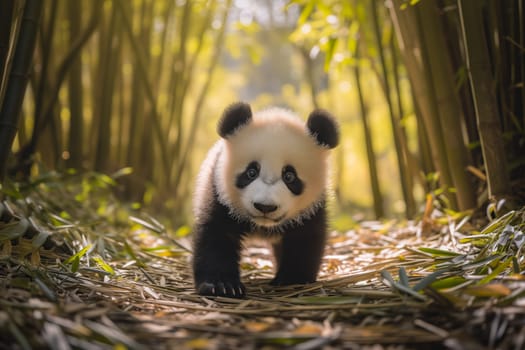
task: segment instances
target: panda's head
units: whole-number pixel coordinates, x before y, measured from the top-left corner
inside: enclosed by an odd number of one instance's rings
[[[339,140],[338,125],[332,116],[324,110],[316,110],[311,113],[306,124],[289,111],[277,107],[253,114],[249,105],[244,103],[237,103],[226,109],[218,125],[218,133],[223,139],[224,146],[222,154],[219,158],[215,180],[220,201],[227,206],[232,214],[242,220],[247,220],[255,225],[269,229],[276,228],[291,222],[298,222],[314,213],[323,200],[326,188],[328,151],[337,145]]]

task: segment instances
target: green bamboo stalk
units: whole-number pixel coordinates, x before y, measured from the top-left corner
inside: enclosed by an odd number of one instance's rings
[[[136,39],[134,37],[130,17],[124,4],[123,0],[116,0],[115,3],[122,17],[125,32],[128,37],[132,49],[133,55],[137,57],[137,69],[139,70],[141,79],[145,90],[146,96],[151,108],[151,117],[153,129],[156,137],[161,160],[161,171],[167,174],[168,172],[170,161],[168,155],[168,146],[166,134],[164,133],[160,122],[160,118],[156,106],[156,99],[152,88],[152,84],[149,78],[146,67],[146,60]]]
[[[52,65],[52,59],[51,54],[57,14],[58,0],[52,0],[49,7],[48,11],[44,11],[43,19],[40,34],[40,40],[39,42],[41,47],[40,60],[41,70],[37,84],[35,94],[35,120],[32,135],[38,134],[44,132],[40,126],[44,115],[45,102],[49,92],[50,79],[48,79],[48,73]],[[45,16],[46,12],[48,12],[49,16]]]
[[[109,27],[103,39],[104,45],[99,64],[99,73],[102,80],[98,94],[97,102],[99,105],[99,123],[97,127],[97,142],[95,152],[95,158],[94,169],[98,171],[105,172],[109,170],[109,165],[111,137],[111,121],[113,101],[113,97],[117,68],[120,52],[120,41],[117,39],[120,35],[120,20],[117,9],[113,6],[111,10],[111,15],[109,23]]]
[[[208,68],[206,76],[208,76],[198,95],[193,119],[192,119],[190,127],[189,135],[184,144],[182,156],[176,168],[176,175],[172,187],[179,196],[180,194],[180,186],[184,169],[186,168],[186,163],[194,148],[191,146],[195,139],[197,128],[200,122],[202,111],[206,97],[209,88],[224,45],[224,41],[229,11],[231,7],[232,0],[226,0],[225,9],[221,19],[221,27],[217,35],[212,56]],[[178,199],[183,197],[176,197]]]
[[[176,140],[171,149],[170,154],[175,155],[171,158],[170,169],[181,162],[185,163],[183,151],[182,147],[184,134],[182,132],[183,128],[182,119],[186,97],[186,95],[189,91],[190,84],[194,81],[193,72],[205,42],[204,36],[208,30],[216,10],[216,1],[211,1],[207,7],[207,11],[202,21],[202,25],[197,32],[197,47],[194,53],[187,60],[187,65],[180,77],[174,70],[171,78],[173,82],[176,79],[181,79],[173,85],[174,96],[176,91],[180,91],[177,96],[180,101],[173,99],[171,107],[169,111],[170,115],[169,129],[175,129],[177,133]],[[179,40],[188,40],[185,36],[181,35]],[[168,181],[171,182],[172,171],[168,175]],[[176,125],[172,125],[175,120]],[[174,119],[174,115],[178,116]],[[179,107],[175,108],[176,104]],[[182,16],[186,16],[186,13]]]
[[[412,188],[409,183],[408,178],[410,176],[406,160],[406,151],[403,146],[402,134],[399,120],[394,111],[393,103],[391,97],[391,89],[389,79],[388,69],[385,56],[383,44],[381,38],[381,30],[379,24],[379,18],[378,9],[379,3],[372,2],[371,5],[374,34],[379,55],[383,79],[383,85],[385,89],[385,97],[388,107],[392,126],[394,145],[396,150],[396,154],[403,198],[406,205],[406,209],[405,213],[408,219],[413,214],[409,212],[409,208],[413,208],[414,199],[413,198]]]
[[[11,31],[13,27],[13,22],[14,0],[5,0],[0,2],[0,86],[3,79],[4,74],[6,67],[7,59],[9,51],[9,45],[10,41]]]
[[[317,93],[316,81],[314,75],[314,69],[315,65],[310,55],[309,50],[303,47],[296,47],[301,56],[304,66],[304,75],[308,84],[309,91],[311,100],[314,108],[316,109],[320,107],[318,100]]]
[[[454,73],[447,50],[442,23],[439,18],[437,3],[425,1],[415,6],[421,25],[424,38],[423,42],[426,50],[437,104],[437,109],[443,133],[445,149],[447,153],[448,164],[456,194],[458,209],[462,211],[475,208],[476,202],[473,183],[469,177],[467,166],[471,163],[466,141],[464,137],[463,128],[464,118],[455,89]]]
[[[436,170],[435,166],[432,160],[432,153],[430,149],[429,141],[429,137],[426,132],[422,115],[417,102],[414,98],[415,94],[412,90],[412,96],[414,112],[416,117],[417,123],[417,127],[418,149],[420,169],[422,170],[423,174],[427,174],[434,173]]]
[[[189,24],[191,21],[193,4],[188,0],[184,5],[180,21],[179,33],[179,46],[172,65],[173,99],[171,103],[169,122],[168,126],[168,130],[176,133],[175,140],[170,152],[171,156],[170,171],[174,165],[182,161],[182,151],[184,133],[183,116],[185,108],[186,96],[188,91],[186,81],[193,80],[186,70],[186,66],[188,62],[187,57],[187,45],[189,34]],[[171,183],[171,171],[166,176],[168,183]]]
[[[507,167],[500,122],[501,117],[498,112],[497,103],[493,89],[494,84],[488,52],[486,45],[486,39],[483,34],[483,3],[478,1],[470,1],[458,0],[462,31],[466,52],[466,61],[471,87],[473,93],[474,103],[487,178],[488,189],[490,198],[508,195],[510,191],[509,178]]]
[[[135,182],[135,186],[131,189],[130,194],[134,200],[143,200],[147,182],[153,181],[153,172],[155,163],[154,158],[150,155],[154,154],[153,145],[153,134],[150,110],[151,106],[145,106],[143,102],[144,89],[142,88],[136,93],[140,93],[140,97],[141,103],[139,103],[136,111],[142,115],[134,118],[144,120],[138,125],[142,125],[139,137],[133,141],[139,148],[135,155],[135,161],[132,165],[135,170],[135,175],[140,180]],[[145,0],[142,5],[141,14],[141,21],[139,37],[141,44],[144,46],[146,54],[144,56],[146,64],[151,67],[150,45],[152,32],[153,10],[153,3]]]
[[[35,152],[40,138],[43,133],[50,123],[53,117],[59,93],[61,86],[65,79],[75,57],[80,54],[82,48],[87,42],[94,32],[98,24],[99,16],[99,12],[101,0],[97,0],[93,7],[93,11],[88,25],[85,29],[80,37],[76,39],[74,43],[70,48],[60,63],[58,67],[54,84],[50,89],[49,96],[43,111],[43,117],[38,119],[41,122],[37,125],[35,119],[35,128],[38,127],[39,132],[33,133],[31,138],[28,144],[24,145],[17,155],[17,164],[16,168],[22,169],[22,171],[27,177],[32,161],[32,156]]]
[[[519,44],[521,51],[521,55],[518,54],[518,57],[523,57],[525,54],[525,5],[523,4],[523,0],[518,0],[518,26],[520,32],[519,37]],[[520,63],[517,63],[520,65],[521,77],[521,112],[522,124],[521,124],[525,129],[525,60],[522,59]]]
[[[5,95],[5,91],[7,87],[7,80],[9,79],[9,75],[11,71],[14,51],[18,38],[20,30],[22,13],[23,14],[25,3],[12,1],[13,8],[9,11],[9,2],[1,2],[5,8],[1,12],[4,16],[2,24],[5,26],[2,30],[6,30],[6,33],[3,33],[4,37],[2,39],[2,47],[5,47],[5,57],[0,69],[1,72],[0,77],[0,107]],[[7,25],[9,22],[9,29],[7,29]],[[6,34],[8,30],[9,34]]]
[[[67,162],[68,167],[77,168],[82,168],[84,139],[83,100],[82,77],[82,66],[81,57],[79,56],[72,60],[69,76],[68,85],[68,92],[70,115],[69,137],[68,144],[69,158]],[[69,45],[73,45],[76,39],[81,33],[81,19],[80,14],[82,10],[82,1],[68,1],[66,5],[69,25]]]
[[[428,139],[433,165],[440,175],[440,182],[442,186],[447,188],[453,186],[452,179],[448,165],[448,158],[444,143],[445,139],[443,134],[439,117],[437,113],[438,108],[432,78],[428,64],[428,55],[422,33],[422,24],[413,5],[402,11],[401,7],[402,1],[394,1],[390,8],[390,12],[398,39],[398,43],[412,87],[416,110],[420,111],[421,117],[418,127],[422,127]],[[457,208],[457,203],[454,196],[447,192],[445,193],[452,209]]]
[[[359,45],[356,45],[354,56],[356,63],[353,68],[354,77],[358,94],[359,104],[360,109],[367,156],[371,186],[373,198],[374,212],[377,219],[384,217],[383,198],[380,186],[375,154],[373,146],[372,135],[368,120],[367,108],[364,100],[362,88],[359,61]]]
[[[142,127],[145,123],[144,89],[141,81],[140,72],[135,69],[132,73],[131,97],[129,115],[129,141],[127,149],[127,163],[135,169],[135,166],[141,164],[139,162],[142,144],[143,129]],[[136,39],[143,45],[144,59],[144,63],[149,66],[150,57],[149,52],[149,42],[144,43],[145,20],[145,16],[141,16],[140,33]],[[127,3],[126,4],[128,12],[133,10],[131,2]],[[144,11],[145,2],[143,2],[141,12]],[[137,62],[138,58],[134,56],[135,64],[139,64]]]
[[[407,140],[407,134],[405,128],[401,122],[405,115],[402,100],[402,95],[399,82],[399,76],[398,51],[395,45],[395,39],[393,34],[391,34],[389,42],[389,47],[392,59],[392,67],[394,87],[399,122],[400,136],[400,142],[402,147],[404,160],[403,161],[407,169],[406,184],[410,194],[407,198],[406,207],[407,218],[413,218],[416,213],[416,203],[413,195],[414,181],[413,179],[416,178],[419,173],[415,166],[415,162],[413,160],[413,156],[408,147]]]
[[[183,115],[186,100],[185,97],[187,91],[184,87],[184,80],[190,77],[186,73],[186,66],[188,62],[187,57],[187,42],[190,34],[188,29],[192,14],[192,3],[188,1],[184,3],[181,18],[179,18],[178,37],[178,45],[176,54],[174,55],[171,67],[170,88],[172,98],[169,110],[168,129],[171,132],[175,132],[175,142],[170,149],[171,159],[170,170],[173,164],[180,160],[181,154],[181,148],[184,129],[183,125]],[[171,171],[168,175],[168,181],[170,181]]]
[[[13,65],[8,79],[4,97],[0,109],[0,182],[3,182],[6,174],[7,159],[10,153],[12,144],[17,131],[20,118],[20,114],[33,57],[42,9],[42,0],[27,0],[24,9],[20,31],[17,41],[14,54]]]
[[[473,182],[468,178],[467,167],[470,163],[466,142],[463,138],[462,121],[463,115],[455,89],[454,73],[447,50],[442,23],[438,17],[439,13],[435,2],[424,2],[415,6],[416,14],[422,29],[420,33],[423,35],[422,46],[426,53],[426,59],[432,79],[433,89],[443,137],[443,141],[447,155],[447,164],[452,180],[452,184],[456,191],[456,198],[459,210],[473,209],[476,205]]]
[[[140,136],[140,126],[143,122],[144,111],[143,110],[144,105],[143,102],[143,87],[141,83],[141,78],[138,70],[133,70],[131,80],[131,97],[128,120],[129,118],[128,131],[128,143],[126,149],[126,164],[133,167],[138,163],[135,159],[138,158],[139,152],[139,148],[141,144],[139,140]],[[131,13],[132,11],[133,2],[126,2],[125,4],[127,13]],[[134,57],[134,63],[137,64],[138,57]],[[131,186],[131,182],[125,187]],[[139,102],[141,110],[139,110]]]

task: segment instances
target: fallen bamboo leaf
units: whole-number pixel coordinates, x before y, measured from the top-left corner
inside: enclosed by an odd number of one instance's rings
[[[473,286],[465,288],[465,293],[473,296],[482,297],[503,297],[507,296],[511,294],[511,290],[503,284],[495,283],[494,284],[490,284],[479,286]]]
[[[433,248],[421,247],[420,246],[419,250],[423,252],[428,253],[434,256],[441,257],[453,257],[461,255],[460,253]]]
[[[94,256],[93,259],[97,264],[100,267],[106,272],[110,274],[111,275],[115,275],[115,272],[113,268],[102,259],[102,257],[98,256]]]
[[[83,257],[92,247],[91,243],[90,245],[89,243],[88,245],[72,256],[65,261],[65,264],[69,264],[73,262],[75,259],[79,259]]]

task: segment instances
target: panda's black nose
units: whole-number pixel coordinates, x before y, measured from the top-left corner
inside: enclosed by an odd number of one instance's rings
[[[275,211],[276,209],[277,211],[278,206],[269,204],[264,204],[256,202],[254,202],[253,205],[256,209],[265,214],[267,214]]]

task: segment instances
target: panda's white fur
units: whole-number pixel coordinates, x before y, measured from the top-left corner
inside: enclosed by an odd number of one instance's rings
[[[338,129],[336,121],[326,111],[318,110],[311,113],[306,123],[290,111],[280,108],[271,108],[253,114],[248,104],[239,103],[231,106],[225,111],[217,129],[222,137],[209,151],[197,178],[194,200],[194,253],[193,266],[195,283],[198,293],[205,295],[244,296],[245,286],[240,282],[238,266],[241,243],[246,235],[260,234],[273,242],[277,272],[272,284],[308,283],[315,280],[321,261],[326,233],[326,202],[329,150],[338,144]],[[243,177],[254,162],[257,166],[257,174],[248,181]],[[294,182],[284,180],[292,172]],[[266,210],[260,206],[273,208]]]
[[[250,220],[256,225],[271,228],[276,228],[291,221],[298,221],[314,212],[326,189],[328,149],[319,146],[313,136],[309,135],[304,122],[290,111],[279,108],[272,108],[254,114],[252,121],[227,139],[220,140],[211,152],[215,154],[215,147],[220,148],[221,155],[217,161],[214,178],[220,202],[230,208],[232,214],[243,220]],[[298,175],[304,183],[304,191],[299,196],[292,194],[280,177],[284,165],[292,165],[296,170]],[[251,161],[256,161],[261,165],[260,175],[244,189],[240,189],[235,186],[236,175],[242,172]],[[263,217],[253,206],[254,202],[277,205],[277,210]]]

